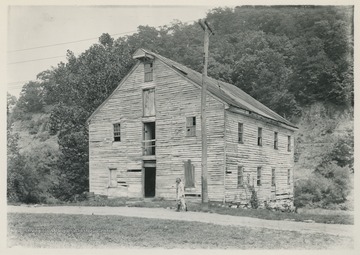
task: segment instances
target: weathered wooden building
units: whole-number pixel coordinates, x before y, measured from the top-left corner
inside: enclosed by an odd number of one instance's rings
[[[200,122],[201,74],[169,59],[144,49],[138,49],[133,56],[138,61],[110,96],[89,118],[89,136],[90,192],[111,197],[155,197],[169,199],[175,199],[175,178],[179,177],[185,180],[185,192],[187,197],[201,200],[201,135]],[[208,90],[207,99],[208,180],[209,201],[241,202],[250,199],[249,187],[254,187],[260,200],[272,200],[293,197],[293,171],[294,137],[295,126],[235,86],[207,77]]]

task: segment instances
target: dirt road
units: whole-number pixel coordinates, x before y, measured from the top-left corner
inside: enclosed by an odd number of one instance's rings
[[[247,217],[243,217],[199,212],[176,212],[172,210],[160,208],[149,208],[127,207],[88,207],[66,206],[45,207],[23,206],[8,206],[8,213],[52,213],[59,214],[110,215],[115,215],[133,217],[163,219],[186,221],[192,221],[224,225],[274,229],[281,230],[296,231],[304,233],[308,232],[313,233],[322,233],[336,235],[353,237],[354,233],[354,225],[325,224],[319,223],[310,223],[286,221],[267,220]]]

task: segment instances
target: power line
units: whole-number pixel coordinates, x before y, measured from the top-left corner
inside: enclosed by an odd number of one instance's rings
[[[50,47],[61,45],[74,43],[91,40],[97,39],[100,37],[93,37],[95,38],[91,38],[74,41],[60,43],[47,45],[34,47],[30,48],[21,49],[8,51],[9,52],[14,52],[30,50],[35,49]],[[38,61],[52,59],[63,57],[66,57],[66,55],[61,55],[63,56],[57,56],[45,58],[35,59],[13,62],[7,64],[9,65],[23,63]],[[111,34],[110,33],[111,36],[118,35],[129,34],[127,33],[137,32],[137,30],[135,31],[129,31],[121,33]],[[29,81],[31,80],[26,80],[28,81],[21,81],[9,83],[8,84],[24,83]],[[24,85],[14,85],[16,86],[11,86],[14,88],[18,86],[21,88]],[[191,22],[197,20],[191,20],[183,22],[186,23]],[[157,26],[160,27],[162,26]]]
[[[20,49],[8,51],[9,53],[12,52],[16,52],[29,50],[43,48],[51,47],[61,45],[76,43],[86,41],[97,39],[99,39],[99,37],[93,37],[95,38],[91,38],[79,40],[73,41],[65,42],[54,44],[52,44],[40,46],[30,48]],[[113,34],[111,34],[111,36],[118,35],[126,34],[128,33],[137,32],[135,31],[130,31],[126,32]]]
[[[63,56],[57,56],[45,58],[37,59],[35,59],[23,61],[14,62],[8,63],[8,65],[21,63],[30,62],[42,60],[53,59],[55,58],[66,57],[66,55],[61,55]]]
[[[92,37],[94,38],[90,38],[73,41],[59,43],[46,45],[33,47],[29,48],[12,50],[6,52],[9,52],[7,53],[15,52],[31,50],[35,49],[51,47],[61,45],[76,43],[86,41],[97,39],[99,39],[99,37]],[[130,33],[134,33],[138,31],[136,30],[132,30],[134,31],[129,31],[120,33],[110,34],[110,36],[121,35],[127,34]],[[186,23],[190,22],[195,21],[197,20],[189,20],[182,23]],[[161,26],[156,27],[159,28],[163,26]]]
[[[9,85],[10,84],[14,84],[26,82],[29,80],[25,80],[21,81],[12,82],[6,83]]]

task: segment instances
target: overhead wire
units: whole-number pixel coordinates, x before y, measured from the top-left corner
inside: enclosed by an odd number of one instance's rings
[[[64,57],[67,55],[63,55],[61,56],[57,56],[45,58],[36,59],[21,61],[16,62],[12,62],[8,63],[8,65],[22,63],[37,61],[42,60],[52,59],[57,58]]]
[[[65,42],[53,44],[46,45],[34,47],[21,49],[13,50],[8,51],[9,53],[14,52],[24,51],[36,49],[43,48],[52,47],[60,45],[70,44],[75,43],[86,41],[98,39],[100,37],[95,37],[91,38],[79,40],[66,42]],[[130,31],[126,32],[113,34],[109,34],[112,36],[116,35],[120,35],[130,33],[135,32],[137,31]]]
[[[77,43],[85,41],[88,41],[97,39],[100,37],[92,37],[94,38],[90,38],[72,41],[59,43],[45,45],[27,48],[21,49],[11,50],[7,51],[8,53],[25,51],[30,50],[45,48],[57,46],[62,45]],[[23,63],[39,61],[52,59],[64,57],[67,55],[63,55],[61,56],[56,56],[44,58],[33,59],[21,61],[11,62],[7,64],[9,65],[18,64]],[[134,31],[129,31],[120,33],[110,34],[110,36],[122,35],[136,32],[139,30],[132,30]],[[17,82],[7,83],[8,85],[11,84],[17,83],[28,82],[29,81],[21,81]],[[189,20],[187,21],[182,22],[185,23],[189,23],[187,22],[198,21],[196,20]],[[9,86],[13,88],[17,86],[17,85],[13,86]],[[162,26],[158,26],[157,28],[164,27]],[[23,86],[22,84],[21,87]]]
[[[91,38],[83,39],[72,41],[65,42],[59,43],[51,44],[40,46],[33,47],[29,48],[20,49],[12,50],[7,51],[8,53],[15,52],[31,50],[36,49],[42,48],[53,47],[55,46],[69,44],[92,40],[99,39],[99,37],[93,37]],[[122,35],[126,34],[133,33],[137,32],[139,30],[131,30],[133,31],[129,31],[120,33],[110,34],[110,36]],[[197,20],[190,20],[183,22],[186,23],[191,22]],[[161,26],[157,26],[157,28],[163,27]]]

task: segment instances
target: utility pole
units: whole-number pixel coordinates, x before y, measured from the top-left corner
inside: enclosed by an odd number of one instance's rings
[[[202,151],[202,159],[201,163],[202,169],[201,173],[202,187],[202,201],[203,207],[208,208],[208,184],[207,179],[208,181],[207,160],[207,140],[206,117],[206,103],[207,85],[206,81],[207,73],[208,58],[209,36],[210,34],[214,34],[206,20],[199,20],[200,25],[204,31],[204,42],[203,65],[202,79],[201,98],[201,129]]]

